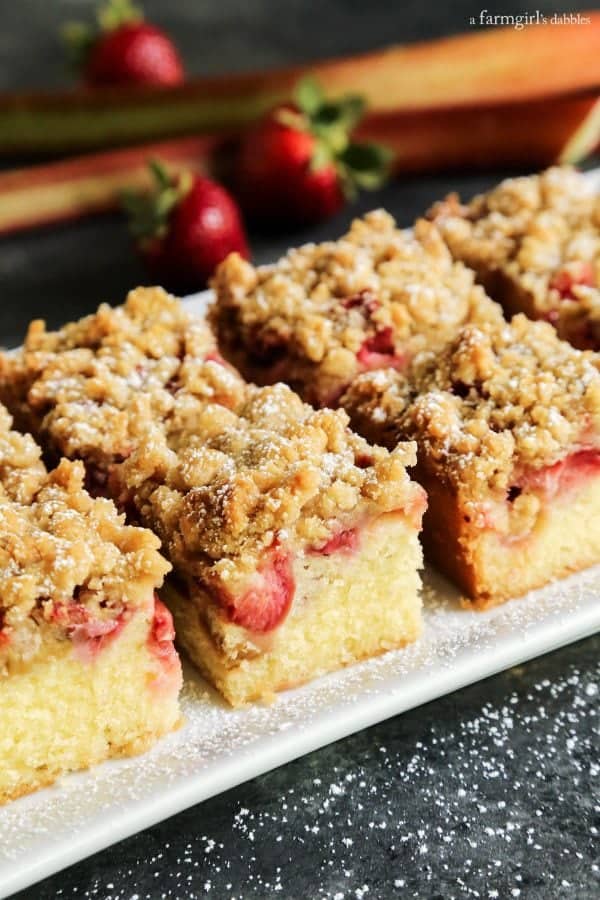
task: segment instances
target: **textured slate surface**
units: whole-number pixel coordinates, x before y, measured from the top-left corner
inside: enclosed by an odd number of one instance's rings
[[[79,897],[127,900],[209,897],[409,898],[590,898],[599,896],[598,695],[600,638],[595,638],[528,664],[347,739],[197,807],[80,864],[19,895],[24,900]],[[461,31],[482,6],[472,2],[440,3],[323,0],[320,4],[275,0],[147,0],[146,10],[177,37],[190,71],[204,73],[272,65],[374,48],[387,43]],[[45,316],[53,325],[91,310],[104,298],[116,302],[144,277],[119,217],[111,217],[0,241],[0,344],[18,344],[30,317]],[[59,22],[86,14],[94,5],[86,0],[0,0],[0,88],[67,83],[55,37]],[[455,188],[468,195],[495,182],[502,172],[481,176],[447,176],[399,182],[320,227],[301,233],[252,238],[257,260],[270,260],[293,242],[336,236],[359,209],[385,204],[404,225],[442,193]],[[532,12],[525,4],[496,5],[494,12]],[[536,9],[564,11],[561,3],[538,3]]]

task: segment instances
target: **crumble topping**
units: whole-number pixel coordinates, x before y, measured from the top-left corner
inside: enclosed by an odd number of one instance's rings
[[[7,498],[22,504],[30,503],[34,495],[39,488],[45,477],[46,471],[41,459],[41,450],[31,436],[21,434],[16,431],[12,430],[12,419],[5,408],[0,405],[0,484]]]
[[[422,491],[409,477],[404,466],[415,463],[415,446],[401,443],[392,453],[370,445],[347,429],[347,416],[342,410],[313,410],[282,384],[266,388],[248,387],[244,400],[234,411],[211,403],[198,408],[196,417],[175,424],[173,431],[149,422],[147,435],[128,459],[115,469],[115,477],[138,510],[143,522],[157,530],[175,565],[189,575],[234,589],[255,571],[262,554],[278,539],[300,548],[324,543],[347,522],[354,524],[370,516],[397,509],[409,509],[422,503]]]
[[[499,330],[466,325],[442,355],[422,354],[406,377],[388,370],[359,376],[342,401],[359,428],[383,438],[390,445],[399,437],[417,440],[426,465],[433,468],[437,477],[475,496],[487,490],[505,491],[516,472],[550,466],[581,447],[597,444],[600,430],[600,378],[591,355],[577,350],[559,339],[551,326],[519,315]]]
[[[242,380],[220,359],[211,331],[204,322],[187,314],[179,302],[158,288],[131,291],[123,307],[112,308],[104,303],[96,313],[54,332],[46,332],[44,322],[32,322],[22,351],[0,358],[0,390],[20,421],[25,422],[55,453],[92,462],[101,470],[126,457],[140,438],[135,427],[140,427],[144,416],[154,421],[164,420],[177,413],[177,391],[183,387],[198,397],[227,404],[236,402],[243,389]],[[134,419],[129,413],[134,403],[139,413]]]
[[[435,205],[430,212],[454,256],[475,269],[485,285],[493,272],[499,272],[513,281],[529,298],[537,316],[547,318],[568,337],[582,330],[574,318],[592,319],[596,325],[591,334],[579,334],[579,343],[588,346],[600,344],[600,290],[600,197],[583,175],[569,167],[553,167],[538,175],[507,179],[487,194],[479,195],[464,206],[455,194]]]
[[[10,419],[3,410],[0,414],[0,549],[0,675],[5,675],[15,667],[25,665],[35,658],[42,646],[45,632],[50,631],[60,639],[81,633],[93,638],[109,633],[129,607],[145,604],[170,567],[158,552],[159,539],[148,531],[124,525],[124,517],[118,515],[111,501],[91,498],[83,486],[84,472],[83,463],[64,460],[48,475],[39,459],[39,451],[31,438],[9,431]],[[19,489],[15,490],[14,472],[31,463],[33,467]],[[4,465],[6,446],[13,452],[11,466]]]
[[[314,411],[287,387],[258,388],[248,384],[220,358],[207,324],[187,314],[179,302],[158,289],[139,289],[130,294],[123,309],[100,308],[99,312],[52,335],[39,326],[32,328],[24,351],[3,361],[2,379],[7,386],[28,381],[23,403],[33,406],[41,439],[53,449],[85,461],[88,471],[105,476],[96,480],[101,491],[119,497],[121,504],[159,535],[170,558],[185,575],[232,584],[251,575],[265,550],[278,540],[300,549],[321,545],[349,521],[353,526],[389,510],[406,509],[417,523],[423,502],[423,490],[409,479],[405,466],[414,463],[414,446],[404,444],[392,452],[372,447],[348,430],[345,412]]]
[[[424,220],[417,222],[413,233],[398,229],[392,216],[380,209],[354,221],[349,232],[339,240],[292,249],[275,264],[256,268],[233,253],[219,267],[212,284],[217,296],[209,314],[223,345],[236,361],[241,344],[246,358],[267,365],[284,354],[286,380],[296,383],[289,370],[295,359],[313,369],[297,379],[310,397],[315,366],[321,379],[336,377],[347,384],[361,369],[385,365],[402,366],[419,350],[443,345],[467,321],[501,321],[501,311],[474,282],[474,276],[464,265],[454,262],[435,226]],[[381,355],[374,363],[369,353]]]

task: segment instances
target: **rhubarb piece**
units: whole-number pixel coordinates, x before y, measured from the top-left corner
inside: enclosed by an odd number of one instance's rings
[[[417,173],[464,169],[523,168],[542,167],[557,163],[578,163],[594,152],[600,143],[600,103],[597,90],[586,97],[557,96],[537,101],[526,100],[489,104],[477,104],[435,109],[400,109],[396,112],[369,116],[357,131],[357,138],[382,143],[392,152],[395,173]]]
[[[589,25],[493,29],[407,46],[398,46],[360,56],[276,71],[194,80],[176,88],[99,88],[94,91],[0,96],[0,154],[70,152],[186,134],[196,134],[240,127],[254,121],[289,99],[298,80],[308,73],[317,78],[329,94],[360,93],[374,115],[414,110],[439,111],[470,107],[494,109],[495,105],[597,94],[600,83],[600,61],[597,50],[600,30],[600,14],[588,12]]]
[[[119,208],[123,190],[148,190],[151,186],[151,175],[147,166],[148,159],[159,158],[167,162],[173,174],[186,170],[197,172],[211,171],[212,159],[222,150],[222,138],[192,137],[132,148],[85,156],[81,158],[0,173],[0,235],[59,222],[72,220],[95,214],[110,212]]]
[[[208,679],[235,705],[302,682],[339,667],[415,640],[420,630],[419,571],[421,556],[418,534],[425,501],[423,490],[409,479],[405,466],[414,464],[414,446],[401,444],[392,452],[372,447],[348,430],[343,411],[314,411],[283,385],[261,388],[246,384],[219,356],[207,324],[188,315],[174,299],[157,289],[137,289],[120,309],[101,308],[97,314],[50,334],[38,323],[31,327],[23,350],[1,359],[0,390],[15,411],[43,441],[47,452],[83,459],[98,490],[112,495],[131,516],[153,529],[174,566],[176,576],[163,594],[175,617],[178,640]]]
[[[147,530],[125,526],[110,500],[92,500],[83,487],[83,464],[65,460],[52,472],[46,473],[33,439],[10,430],[10,418],[0,406],[0,681],[2,700],[0,715],[0,804],[53,782],[57,777],[112,757],[139,753],[177,725],[181,668],[173,646],[172,621],[153,593],[170,567],[158,552],[159,540]]]
[[[413,234],[397,229],[391,216],[380,210],[354,222],[349,232],[338,241],[296,248],[275,264],[256,268],[232,254],[219,268],[213,281],[216,298],[210,314],[224,352],[247,377],[263,385],[284,379],[308,401],[318,406],[335,405],[346,387],[360,372],[378,368],[404,369],[418,351],[442,347],[465,322],[501,322],[501,311],[474,282],[473,273],[461,264],[454,263],[436,228],[424,220],[418,223]]]
[[[600,350],[600,197],[595,186],[583,175],[568,167],[554,167],[538,175],[506,180],[488,194],[477,196],[467,205],[462,205],[455,195],[435,206],[431,212],[454,256],[473,268],[490,294],[502,303],[508,313],[522,312],[535,319],[545,319],[555,326],[560,336],[581,349]]]
[[[429,110],[369,116],[356,134],[364,140],[381,143],[392,150],[395,172],[422,172],[461,167],[544,166],[556,161],[576,163],[594,150],[600,142],[600,102],[593,98],[563,98],[531,103],[459,108],[447,111]],[[223,159],[227,138],[217,136],[187,137],[40,166],[0,173],[0,235],[118,209],[123,189],[146,189],[150,186],[145,162],[153,157],[163,159],[175,171],[187,169],[211,173],[216,159]]]
[[[416,439],[419,459],[416,476],[428,493],[428,509],[424,523],[424,546],[431,559],[464,590],[471,605],[484,608],[600,562],[600,376],[590,356],[561,341],[548,323],[532,322],[520,314],[502,328],[484,330],[474,325],[465,326],[442,355],[424,354],[405,376],[387,369],[358,377],[342,401],[355,427],[371,439],[393,448],[397,439]]]

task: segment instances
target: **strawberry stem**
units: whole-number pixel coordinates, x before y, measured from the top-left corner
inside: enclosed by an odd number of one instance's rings
[[[159,159],[151,159],[147,165],[154,179],[154,189],[149,192],[140,193],[132,191],[124,191],[121,198],[122,205],[129,218],[129,229],[134,238],[141,240],[163,236],[166,232],[171,212],[191,188],[193,179],[191,172],[185,172],[173,177]]]
[[[315,147],[311,161],[311,171],[318,171],[332,164],[336,167],[344,193],[350,199],[355,197],[359,189],[372,190],[381,187],[389,176],[393,153],[385,147],[376,144],[356,143],[351,140],[352,133],[360,123],[366,111],[366,103],[360,95],[348,94],[334,100],[328,99],[318,81],[309,76],[299,81],[293,96],[299,111],[284,109],[278,113],[278,119],[289,127],[310,131],[315,137]]]
[[[96,14],[96,25],[92,25],[81,22],[68,22],[61,28],[61,36],[66,49],[69,65],[76,70],[81,70],[85,65],[94,46],[102,34],[115,30],[125,24],[143,21],[143,10],[128,0],[108,0],[98,10]]]
[[[105,32],[114,30],[122,25],[135,22],[143,21],[144,17],[142,8],[132,3],[131,0],[110,0],[98,9],[97,18],[99,30]]]

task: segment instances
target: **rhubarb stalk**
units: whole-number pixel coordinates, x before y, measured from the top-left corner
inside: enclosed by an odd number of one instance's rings
[[[489,108],[459,108],[435,111],[410,111],[371,117],[357,130],[357,138],[383,143],[394,152],[394,168],[397,173],[417,173],[466,168],[481,169],[519,167],[542,167],[555,163],[578,163],[597,148],[600,141],[600,99],[594,96],[580,99],[558,98],[553,100],[499,105]]]
[[[374,115],[471,107],[488,108],[514,102],[533,102],[558,96],[597,95],[600,88],[600,14],[588,12],[589,25],[534,25],[519,31],[511,28],[486,30],[426,43],[395,47],[361,56],[260,73],[193,80],[175,89],[118,87],[50,94],[0,94],[0,154],[72,152],[187,134],[211,133],[223,129],[237,130],[288,98],[298,79],[310,72],[330,95],[351,92],[362,95]]]
[[[436,171],[458,168],[479,168],[519,166],[545,166],[555,162],[576,163],[594,150],[600,141],[600,100],[593,98],[576,99],[558,98],[553,100],[499,105],[492,108],[465,108],[417,111],[367,117],[357,133],[360,139],[382,143],[394,151],[396,173]],[[150,186],[146,162],[152,158],[163,159],[173,170],[184,169],[214,173],[215,163],[223,161],[223,138],[204,136],[149,144],[125,150],[117,150],[0,174],[0,235],[50,223],[75,219],[89,214],[110,211],[118,207],[123,189],[142,189]]]
[[[115,150],[74,159],[16,170],[0,174],[0,235],[52,223],[71,220],[93,214],[111,211],[119,207],[122,192],[127,189],[143,190],[152,186],[147,163],[150,158],[159,158],[167,162],[174,171],[187,169],[204,172],[210,169],[214,151],[222,145],[221,139],[204,136],[178,139],[124,150]]]

